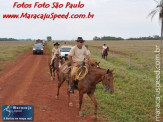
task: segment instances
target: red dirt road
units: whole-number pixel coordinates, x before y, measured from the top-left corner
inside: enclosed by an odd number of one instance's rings
[[[34,122],[89,122],[93,121],[90,114],[83,117],[79,117],[78,114],[78,91],[75,91],[75,95],[71,95],[71,99],[73,104],[73,108],[68,106],[67,97],[67,85],[68,84],[64,83],[60,90],[60,99],[56,101],[55,97],[57,92],[57,82],[55,81],[51,81],[50,78],[47,61],[47,57],[46,53],[43,55],[32,55],[32,52],[26,52],[23,56],[19,57],[16,62],[18,62],[16,64],[5,67],[3,71],[0,71],[0,106],[4,105],[33,105],[34,107]],[[0,114],[0,122],[2,121],[2,114]],[[2,108],[0,107],[0,111],[2,111]]]

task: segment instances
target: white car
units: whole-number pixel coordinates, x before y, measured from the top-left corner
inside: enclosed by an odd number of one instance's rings
[[[61,57],[65,58],[65,61],[67,58],[69,57],[67,57],[72,47],[73,46],[62,46],[60,47]]]

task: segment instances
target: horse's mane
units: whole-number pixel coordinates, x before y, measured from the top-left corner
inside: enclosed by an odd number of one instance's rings
[[[101,70],[105,71],[107,70],[99,67],[89,67],[89,70]]]
[[[89,71],[90,70],[92,69],[96,70],[97,69],[98,70],[109,71],[107,74],[112,74],[112,73],[108,68],[108,70],[103,68],[97,67],[90,67]]]

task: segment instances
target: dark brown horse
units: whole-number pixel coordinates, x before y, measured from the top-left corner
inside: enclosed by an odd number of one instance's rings
[[[48,65],[49,65],[50,75],[51,75],[51,80],[53,80],[54,78],[55,77],[55,80],[58,80],[58,77],[60,77],[58,76],[59,75],[59,69],[64,62],[64,59],[57,55],[56,55],[56,58],[53,61],[52,65],[50,65],[50,61],[51,59],[49,60]],[[56,75],[57,77],[55,77]],[[57,79],[56,79],[57,78]]]
[[[113,70],[109,70],[109,69],[107,70],[95,67],[89,67],[89,71],[88,73],[83,80],[77,81],[76,80],[77,84],[77,88],[79,91],[79,116],[83,116],[83,114],[81,110],[82,103],[83,97],[84,94],[86,93],[90,98],[94,104],[94,119],[97,119],[97,102],[95,97],[94,94],[96,87],[97,84],[102,81],[102,84],[105,86],[106,90],[110,92],[111,93],[115,92],[114,91],[113,79],[114,80],[113,74]],[[68,74],[67,76],[64,74],[60,73],[60,77],[62,74],[63,76],[60,80],[59,82],[61,83],[60,86],[63,83],[60,82],[64,82],[61,80],[66,80],[66,77],[68,81],[69,80],[68,78]],[[72,103],[70,101],[70,93],[68,90],[68,102],[69,106],[72,106]],[[60,87],[58,84],[58,92],[56,97],[58,100],[59,94],[59,89]]]

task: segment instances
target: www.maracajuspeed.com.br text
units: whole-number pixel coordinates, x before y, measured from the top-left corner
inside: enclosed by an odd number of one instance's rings
[[[57,14],[53,12],[54,13],[48,14],[49,13],[39,14],[24,13],[18,14],[3,14],[3,19],[24,19],[22,18],[27,19],[40,19],[44,20],[49,19],[55,20],[56,19],[90,19],[94,18],[94,14],[90,14],[92,13],[90,12],[87,14],[70,14],[70,12],[69,12],[66,14]]]

